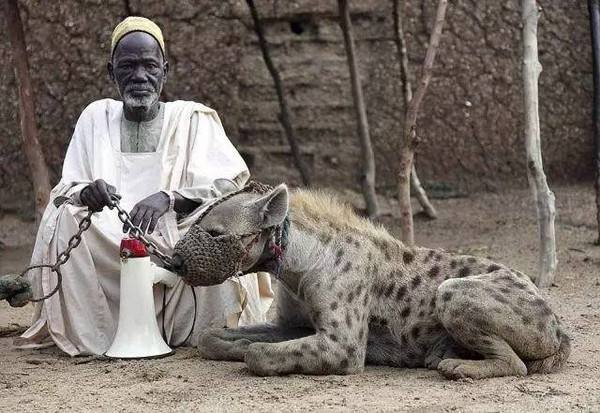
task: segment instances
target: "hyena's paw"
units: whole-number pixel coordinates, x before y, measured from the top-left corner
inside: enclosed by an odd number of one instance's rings
[[[469,361],[460,359],[445,359],[438,362],[437,368],[440,373],[446,378],[455,380],[459,379],[470,378],[477,378],[473,375],[478,375],[476,369],[469,365]]]
[[[424,361],[425,366],[427,369],[434,370],[438,369],[438,366],[442,360],[442,355],[438,353],[432,353],[427,356]]]
[[[428,354],[427,353],[424,362],[425,366],[429,369],[436,370],[440,362],[446,359],[451,359],[469,358],[464,355],[461,355],[461,351],[457,344],[450,338],[446,337],[437,342],[430,350]]]
[[[525,366],[522,362],[513,364],[497,359],[472,360],[454,359],[449,358],[441,361],[438,365],[438,370],[444,377],[455,380],[468,378],[475,379],[480,379],[492,377],[511,376],[523,376],[527,374],[527,370]]]

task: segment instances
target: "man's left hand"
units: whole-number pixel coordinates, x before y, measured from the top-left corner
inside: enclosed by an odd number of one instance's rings
[[[169,210],[170,199],[168,195],[163,192],[158,192],[138,202],[131,211],[130,214],[131,220],[134,225],[138,227],[145,233],[151,234],[154,230],[159,219],[161,217]],[[126,223],[123,227],[123,232],[128,232],[130,228]]]

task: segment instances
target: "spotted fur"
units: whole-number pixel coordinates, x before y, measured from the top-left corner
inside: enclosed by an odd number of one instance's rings
[[[262,221],[281,222],[288,213],[291,223],[285,257],[279,277],[282,287],[278,296],[278,318],[274,324],[230,329],[212,329],[203,335],[199,349],[207,359],[245,360],[250,370],[258,375],[305,374],[345,374],[361,372],[366,363],[403,367],[426,367],[439,370],[447,378],[478,378],[555,371],[563,365],[570,352],[569,340],[544,298],[528,277],[501,264],[482,258],[448,253],[440,249],[409,248],[393,237],[382,227],[358,216],[333,196],[312,191],[296,191],[289,200],[287,188],[281,185],[265,196],[250,194],[235,196],[214,208],[200,224],[207,230],[219,230],[234,233],[261,225]],[[250,268],[259,258],[268,240],[265,235],[250,252],[254,261],[245,267]]]

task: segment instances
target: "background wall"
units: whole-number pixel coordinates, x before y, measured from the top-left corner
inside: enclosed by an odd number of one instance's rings
[[[62,159],[79,113],[91,101],[104,97],[115,97],[116,90],[105,73],[111,30],[126,15],[142,15],[154,19],[163,28],[171,69],[164,98],[198,100],[218,110],[231,140],[238,146],[256,177],[272,182],[300,182],[277,117],[278,107],[272,84],[258,47],[245,1],[76,0],[48,1],[22,0],[21,4],[35,90],[40,136],[54,181],[59,178]],[[516,0],[452,0],[434,76],[423,106],[419,132],[423,139],[418,155],[418,169],[423,181],[448,183],[463,190],[489,190],[525,184],[520,65],[520,2]],[[359,148],[342,36],[337,20],[336,0],[306,0],[294,1],[256,0],[275,62],[281,72],[293,114],[292,121],[317,184],[358,188]],[[544,157],[551,183],[574,182],[592,178],[591,98],[592,90],[590,36],[585,2],[542,0],[539,33],[540,60],[544,69],[540,79],[540,108]],[[361,0],[351,2],[362,79],[378,167],[377,185],[380,191],[389,191],[394,187],[395,151],[402,124],[402,99],[393,34],[391,0]],[[17,209],[32,204],[27,167],[20,149],[17,94],[5,23],[0,15],[0,149],[0,209]],[[406,0],[409,5],[405,21],[413,82],[416,69],[422,62],[436,6],[436,0]]]

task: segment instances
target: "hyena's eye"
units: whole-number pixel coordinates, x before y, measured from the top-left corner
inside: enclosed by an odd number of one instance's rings
[[[212,237],[217,237],[223,235],[223,233],[222,232],[217,230],[212,229],[207,231],[207,233]]]

